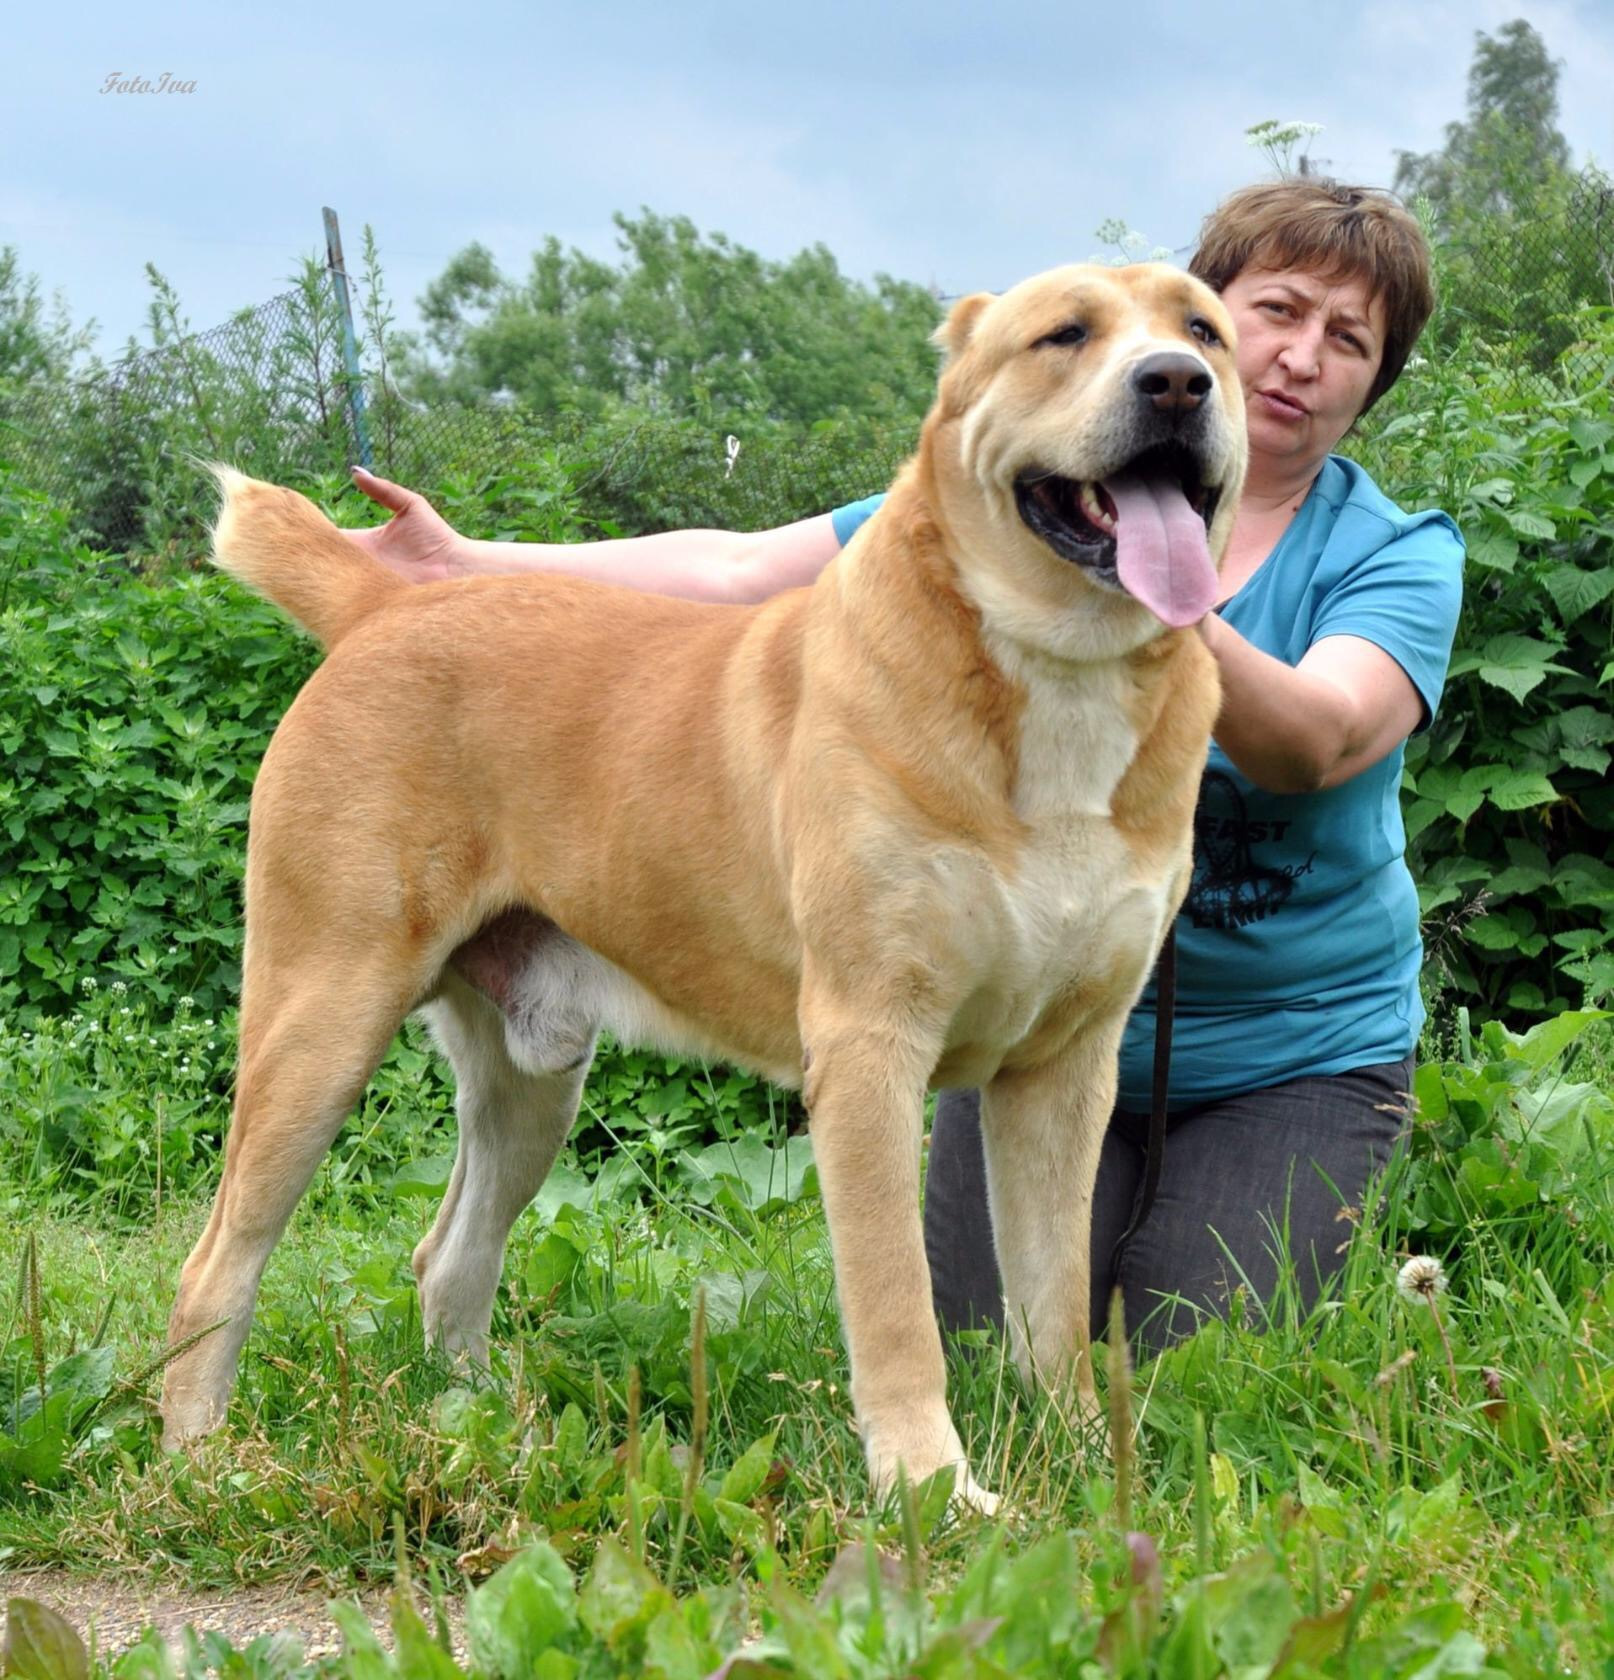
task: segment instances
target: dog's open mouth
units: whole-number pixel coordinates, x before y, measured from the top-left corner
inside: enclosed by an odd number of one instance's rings
[[[1172,628],[1197,621],[1214,603],[1218,581],[1208,552],[1207,531],[1220,499],[1220,487],[1205,484],[1195,452],[1175,442],[1152,446],[1100,480],[1080,481],[1031,469],[1020,474],[1015,483],[1017,507],[1024,524],[1060,556],[1078,565],[1098,584],[1129,592]]]

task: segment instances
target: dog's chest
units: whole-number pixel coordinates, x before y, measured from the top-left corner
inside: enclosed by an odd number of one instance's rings
[[[998,870],[996,932],[987,972],[955,1039],[980,1033],[1005,1049],[1039,1031],[1057,1011],[1079,1019],[1129,1001],[1161,936],[1169,882],[1143,866],[1110,816],[1113,798],[1140,746],[1128,704],[1131,686],[1123,666],[1083,673],[1079,681],[1046,677],[1026,682],[1014,803],[1024,838],[1013,859]]]

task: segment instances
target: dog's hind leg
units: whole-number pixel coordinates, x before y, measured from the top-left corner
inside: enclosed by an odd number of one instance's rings
[[[398,952],[332,953],[272,963],[250,935],[241,1014],[236,1096],[219,1189],[205,1231],[186,1263],[168,1329],[171,1347],[225,1321],[167,1366],[162,1404],[165,1446],[172,1448],[222,1422],[265,1263],[296,1205],[419,990]]]
[[[413,1262],[427,1335],[442,1348],[485,1362],[488,1332],[508,1235],[513,1223],[540,1188],[574,1120],[593,1051],[595,1028],[582,999],[571,993],[556,994],[553,1008],[522,1035],[520,1011],[505,1013],[451,969],[438,996],[423,1012],[456,1071],[459,1144],[452,1177],[433,1228],[415,1249]],[[544,989],[547,964],[538,957],[513,983],[518,999]]]

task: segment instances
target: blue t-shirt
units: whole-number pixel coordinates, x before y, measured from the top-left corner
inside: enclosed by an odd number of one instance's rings
[[[1176,1110],[1300,1077],[1401,1060],[1414,1049],[1424,1018],[1417,982],[1422,959],[1416,892],[1404,860],[1405,838],[1400,809],[1401,747],[1341,786],[1302,795],[1268,794],[1244,778],[1212,742],[1195,818],[1194,874],[1178,924],[1178,987],[1169,1100]],[[1348,634],[1373,642],[1405,669],[1432,719],[1441,695],[1460,605],[1464,545],[1453,522],[1439,511],[1407,515],[1387,499],[1355,462],[1331,455],[1273,552],[1220,612],[1255,647],[1293,666],[1323,637]],[[1123,1041],[1118,1102],[1125,1109],[1148,1111],[1155,1011],[1151,986],[1130,1019]],[[842,544],[881,503],[877,497],[836,510],[833,524]]]

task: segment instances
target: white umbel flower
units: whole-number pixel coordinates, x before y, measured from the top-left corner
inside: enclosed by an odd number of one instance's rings
[[[1397,1291],[1410,1305],[1432,1306],[1435,1297],[1447,1288],[1447,1280],[1440,1262],[1432,1257],[1414,1256],[1407,1261],[1400,1270],[1397,1280]]]

